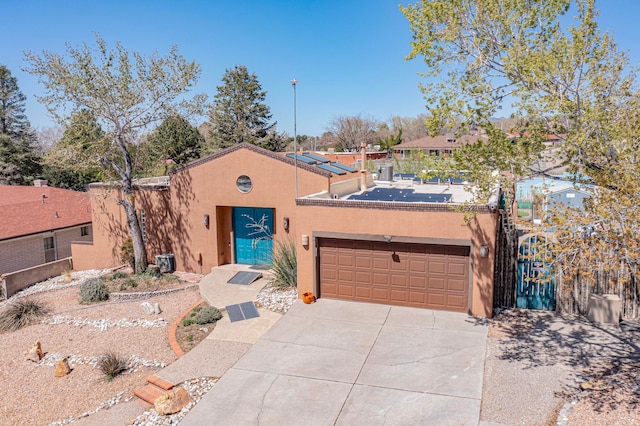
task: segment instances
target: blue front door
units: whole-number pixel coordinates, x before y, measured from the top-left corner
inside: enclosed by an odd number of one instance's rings
[[[272,263],[273,239],[273,209],[263,208],[233,207],[233,225],[235,240],[235,263],[246,264],[263,265]]]

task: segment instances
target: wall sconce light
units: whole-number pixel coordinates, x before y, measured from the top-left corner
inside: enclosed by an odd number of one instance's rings
[[[481,245],[480,248],[480,257],[485,258],[487,258],[489,254],[489,247],[486,245]]]
[[[283,227],[285,231],[285,232],[289,232],[289,217],[283,217]]]
[[[391,243],[392,239],[392,236],[388,235],[384,235],[383,237],[384,239],[387,243]]]
[[[309,235],[302,235],[301,238],[302,245],[306,247],[307,246],[309,246]]]
[[[210,222],[210,218],[209,214],[205,214],[203,219],[204,225],[207,228],[209,228]]]

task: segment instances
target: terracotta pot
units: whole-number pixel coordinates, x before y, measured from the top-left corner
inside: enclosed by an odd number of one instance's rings
[[[315,301],[315,296],[310,292],[306,292],[302,294],[302,299],[305,304],[309,304]]]

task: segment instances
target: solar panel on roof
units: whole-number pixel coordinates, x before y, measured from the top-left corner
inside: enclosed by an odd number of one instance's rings
[[[312,165],[317,163],[317,161],[311,158],[295,154],[291,153],[286,155],[286,156],[290,158],[295,158],[299,161],[301,161],[307,164],[311,164]]]
[[[352,195],[347,199],[352,200],[385,201],[404,202],[427,202],[438,203],[449,202],[451,199],[451,194],[439,194],[417,193],[411,189],[404,189],[400,190],[395,188],[374,188],[376,189],[359,194]]]
[[[315,160],[320,163],[327,163],[331,161],[327,159],[318,155],[316,155],[312,153],[303,153],[303,155],[310,158]]]
[[[321,169],[325,170],[338,175],[345,175],[346,171],[340,169],[326,164],[317,164],[316,166]]]
[[[349,166],[336,162],[332,162],[334,163],[330,163],[331,166],[336,167],[340,169],[344,170],[351,173],[357,172],[358,170]]]

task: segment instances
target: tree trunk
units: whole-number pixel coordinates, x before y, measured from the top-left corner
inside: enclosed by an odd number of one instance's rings
[[[125,210],[127,219],[127,224],[133,245],[135,261],[135,273],[138,274],[146,271],[148,265],[148,261],[142,235],[142,232],[133,200],[133,195],[125,195],[125,199],[121,201]]]

